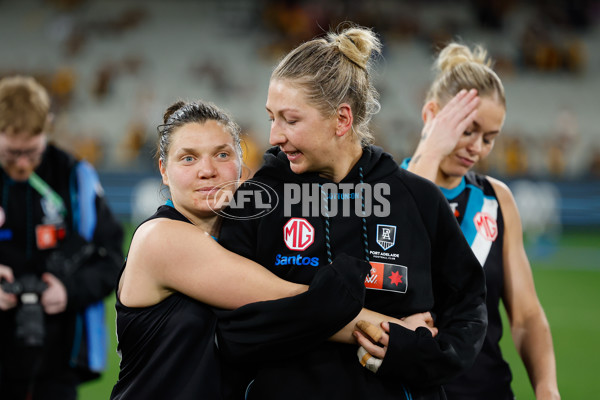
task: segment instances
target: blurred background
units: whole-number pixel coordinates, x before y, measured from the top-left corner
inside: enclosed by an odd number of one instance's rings
[[[178,99],[211,101],[228,110],[245,131],[246,160],[251,172],[260,165],[262,152],[268,147],[269,122],[264,107],[270,74],[277,61],[291,48],[349,20],[374,29],[384,42],[384,53],[376,65],[374,81],[381,95],[381,111],[372,122],[377,143],[399,159],[410,156],[416,145],[422,125],[420,114],[423,100],[433,75],[431,67],[437,49],[453,39],[486,47],[505,86],[507,101],[507,121],[493,153],[479,170],[506,181],[512,189],[522,215],[528,254],[532,263],[538,293],[550,320],[557,353],[559,386],[564,399],[593,398],[599,386],[594,372],[598,371],[600,323],[594,321],[600,300],[600,171],[600,0],[539,0],[535,1],[495,0],[428,0],[416,1],[370,0],[306,1],[242,0],[145,0],[0,0],[0,75],[31,74],[47,87],[53,98],[54,127],[51,136],[56,143],[91,162],[98,170],[111,208],[129,230],[161,202],[159,174],[153,156],[157,129],[165,109]],[[101,380],[82,386],[81,399],[107,398],[118,372],[115,338],[111,337],[111,367]],[[508,336],[503,346],[514,371],[514,387],[518,398],[534,398],[526,376]],[[112,314],[114,298],[106,300]]]

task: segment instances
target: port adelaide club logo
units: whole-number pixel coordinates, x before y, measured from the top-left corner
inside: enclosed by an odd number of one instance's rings
[[[385,251],[386,251],[395,244],[396,226],[389,225],[385,225],[377,224],[377,231],[376,240],[380,247]]]

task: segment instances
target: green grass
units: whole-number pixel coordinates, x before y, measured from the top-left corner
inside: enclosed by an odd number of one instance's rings
[[[598,341],[600,334],[600,323],[597,319],[600,302],[600,232],[568,233],[561,238],[560,251],[532,258],[532,266],[537,291],[550,323],[555,348],[559,388],[563,399],[590,399],[598,397],[596,393],[600,385],[595,376],[599,370],[600,348]],[[106,373],[98,380],[81,385],[79,392],[81,400],[107,400],[118,375],[118,357],[116,353],[116,344],[114,320],[114,294],[106,300],[108,316],[110,340],[109,367]],[[503,352],[513,371],[513,389],[518,400],[535,398],[526,372],[512,342],[504,314],[505,326],[505,334],[501,342]]]
[[[600,300],[600,270],[561,270],[534,268],[534,276],[539,298],[547,315],[551,327],[557,363],[557,372],[559,388],[563,399],[588,399],[597,398],[599,383],[596,379],[600,357],[600,346],[597,341],[600,336],[600,323],[597,319]],[[526,371],[515,349],[507,325],[506,318],[504,314],[504,336],[501,343],[505,358],[509,363],[513,372],[513,389],[518,399],[534,399],[533,392]]]

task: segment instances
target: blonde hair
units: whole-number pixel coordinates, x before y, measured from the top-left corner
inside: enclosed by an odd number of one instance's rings
[[[13,76],[0,80],[0,132],[5,132],[15,134],[26,133],[34,135],[40,134],[47,128],[48,116],[50,109],[50,99],[46,90],[34,78],[23,76]]]
[[[308,102],[326,116],[332,116],[342,103],[349,103],[353,113],[353,130],[364,147],[374,141],[368,126],[372,116],[379,111],[378,93],[370,81],[369,74],[372,67],[372,53],[381,53],[381,43],[375,34],[369,29],[356,26],[350,26],[339,33],[329,32],[325,39],[314,39],[299,46],[290,52],[279,64],[272,73],[271,79],[287,80],[303,89],[307,96]]]
[[[440,52],[434,66],[437,74],[427,94],[426,102],[433,100],[442,106],[461,90],[476,88],[480,97],[488,96],[493,97],[506,108],[506,102],[504,90],[501,80],[491,68],[491,62],[487,57],[487,52],[483,47],[477,46],[472,50],[464,45],[456,43],[450,43]]]

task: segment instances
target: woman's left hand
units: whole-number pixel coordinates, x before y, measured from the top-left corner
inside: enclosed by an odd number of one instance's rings
[[[354,335],[359,344],[364,347],[367,352],[373,356],[383,359],[387,351],[387,347],[389,342],[389,322],[384,322],[380,323],[381,329],[365,321],[362,327],[357,324],[357,330],[354,331]],[[438,330],[434,325],[434,321],[430,312],[422,312],[408,316],[401,319],[400,324],[406,328],[414,331],[420,327],[428,328],[434,338],[438,334]]]
[[[374,335],[369,335],[359,328],[354,331],[354,335],[359,344],[372,356],[382,359],[385,357],[389,340],[389,322],[382,322],[380,325],[381,329],[378,328],[371,324],[369,324],[371,329],[379,329],[379,338],[375,343],[373,340]]]

